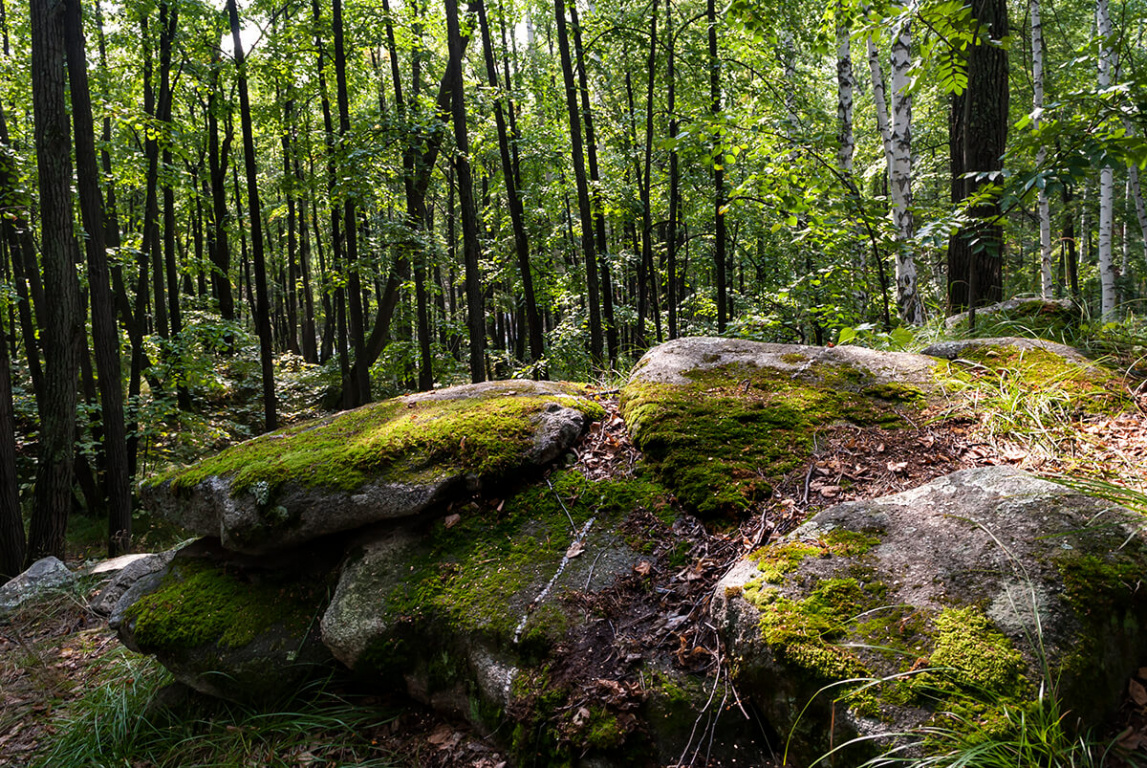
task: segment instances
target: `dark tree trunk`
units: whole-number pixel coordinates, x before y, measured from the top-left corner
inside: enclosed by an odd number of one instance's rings
[[[604,211],[601,193],[601,182],[598,165],[597,146],[590,100],[580,25],[578,20],[576,3],[571,3],[569,7],[577,66],[580,97],[584,122],[589,179],[593,192],[592,204],[594,216],[595,247],[600,270],[603,319],[605,325],[606,345],[611,368],[616,366],[618,353],[618,339],[613,307],[612,282],[609,266]]]
[[[667,273],[666,284],[667,290],[666,301],[668,313],[668,335],[671,340],[678,337],[677,298],[677,272],[676,259],[678,244],[677,222],[680,204],[680,177],[677,152],[675,147],[679,125],[676,114],[675,95],[675,41],[672,24],[672,0],[666,0],[667,75],[667,109],[669,116],[669,136],[672,146],[670,150],[669,189],[669,217],[666,229],[666,261]]]
[[[229,129],[221,142],[219,136],[219,115],[222,92],[219,83],[219,72],[221,61],[219,49],[215,46],[212,50],[210,93],[208,101],[208,160],[211,183],[211,193],[213,217],[209,241],[213,244],[209,249],[212,264],[211,279],[214,295],[219,305],[221,317],[229,322],[235,319],[235,307],[230,277],[231,257],[227,223],[229,219],[226,197],[226,181],[233,134]]]
[[[501,98],[495,100],[495,116],[504,181],[507,188],[507,198],[522,285],[522,295],[529,338],[530,362],[537,363],[544,354],[542,329],[535,296],[530,259],[528,235],[525,228],[523,204],[519,190]],[[480,0],[478,8],[488,82],[496,94],[499,88],[497,72],[485,4]],[[507,81],[507,102],[509,85]]]
[[[88,279],[92,319],[92,335],[100,395],[102,440],[109,520],[108,554],[111,558],[128,552],[131,545],[132,505],[124,415],[118,332],[110,287],[105,238],[104,206],[100,191],[82,20],[82,13],[79,0],[65,0],[65,30],[76,157],[76,176],[86,240]]]
[[[950,116],[951,200],[957,206],[989,181],[965,177],[966,174],[982,174],[1000,170],[1006,145],[1008,118],[1008,62],[1006,50],[986,39],[1001,40],[1008,34],[1007,6],[1004,0],[972,0],[972,16],[980,26],[981,39],[966,52],[968,84],[965,92],[952,96]],[[948,255],[948,310],[953,313],[1002,300],[1003,288],[1002,262],[1003,258],[1002,213],[998,198],[976,206],[970,211],[973,223],[950,236]]]
[[[316,341],[316,332],[313,293],[311,281],[310,252],[310,228],[308,222],[308,212],[305,199],[300,199],[298,206],[299,240],[299,264],[302,287],[302,309],[303,313],[301,333],[301,349],[304,360],[314,365],[319,362]],[[297,154],[294,159],[295,182],[299,189],[304,189],[305,181]]]
[[[1065,187],[1063,197],[1064,206],[1062,239],[1063,255],[1067,282],[1072,298],[1078,302],[1081,298],[1078,276],[1079,255],[1075,229],[1075,211],[1072,205],[1073,195],[1070,187]]]
[[[277,426],[277,405],[274,378],[274,366],[270,320],[270,310],[264,256],[260,201],[257,180],[257,169],[246,74],[240,32],[240,24],[235,0],[227,0],[227,8],[230,21],[238,79],[238,85],[248,194],[253,266],[257,299],[255,309],[255,324],[260,342],[260,353],[263,383],[265,431],[274,430]]]
[[[35,485],[35,499],[26,558],[27,564],[48,555],[64,558],[66,523],[73,502],[74,436],[77,408],[76,382],[84,333],[76,274],[79,248],[73,235],[71,141],[66,98],[66,64],[63,3],[34,0],[31,4],[32,82],[42,239],[41,253],[46,290],[52,297],[42,312],[43,325],[40,330],[45,352],[44,391],[40,400],[40,452]]]
[[[647,70],[647,92],[643,171],[641,177],[642,219],[642,259],[645,266],[646,286],[638,289],[649,291],[651,310],[655,323],[656,337],[659,344],[662,340],[662,329],[658,302],[659,282],[652,255],[652,242],[653,232],[651,204],[652,182],[651,174],[654,125],[654,91],[656,67],[657,25],[658,2],[654,0],[650,22],[650,43]]]
[[[480,252],[478,238],[478,226],[469,159],[469,147],[465,108],[462,63],[464,48],[459,26],[457,0],[446,0],[446,11],[450,56],[448,78],[451,85],[451,110],[457,154],[454,163],[458,179],[464,242],[463,246],[466,275],[466,287],[470,351],[469,358],[471,378],[474,383],[485,381],[485,315],[479,268]]]
[[[714,169],[713,173],[715,234],[714,249],[714,257],[716,276],[716,294],[718,333],[724,333],[729,317],[727,280],[726,275],[726,233],[725,210],[727,204],[722,157],[723,153],[714,153]],[[719,121],[721,116],[721,106],[720,63],[718,47],[716,8],[715,0],[707,0],[707,11],[710,78],[710,111],[714,122]],[[714,135],[713,141],[718,144],[721,140],[720,135]]]
[[[366,353],[364,317],[357,251],[357,221],[354,198],[348,194],[344,202],[343,221],[345,240],[345,263],[347,275],[347,291],[349,302],[349,343],[354,353],[352,376],[354,393],[353,404],[360,405],[371,401],[368,358]],[[332,20],[335,54],[336,83],[340,141],[345,142],[350,129],[349,116],[349,102],[346,77],[346,63],[341,0],[332,0]],[[344,168],[344,176],[353,172],[352,168]]]
[[[22,571],[25,555],[26,541],[18,491],[18,479],[16,471],[15,421],[10,379],[8,343],[4,328],[0,326],[0,583]]]
[[[0,327],[0,581],[18,574],[23,568],[26,546],[26,541],[21,507],[19,502],[18,481],[16,470],[15,421],[9,367],[9,351],[5,329]],[[23,211],[24,206],[16,195],[19,179],[12,155],[8,153],[9,138],[2,105],[0,105],[0,140],[5,151],[0,158],[0,202],[7,211]],[[12,260],[14,277],[22,257],[15,220],[6,216],[0,222],[0,228]],[[38,362],[40,354],[33,343],[27,350],[29,359]]]
[[[581,222],[581,246],[586,267],[587,295],[590,331],[590,349],[593,366],[600,367],[602,360],[603,344],[599,286],[595,250],[595,237],[593,229],[593,215],[587,182],[577,90],[575,83],[566,24],[565,0],[555,0],[555,15],[561,63],[564,81],[571,140],[571,148]]]

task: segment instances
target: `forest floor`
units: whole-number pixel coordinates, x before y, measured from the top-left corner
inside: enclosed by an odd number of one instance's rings
[[[1147,487],[1147,394],[1140,394],[1136,409],[1117,416],[1088,418],[1062,430],[993,435],[992,426],[970,412],[924,413],[914,428],[893,430],[834,427],[820,433],[812,461],[777,484],[773,498],[749,519],[715,530],[685,516],[673,528],[674,546],[688,546],[688,564],[674,570],[646,562],[609,590],[586,597],[586,609],[609,618],[614,634],[572,649],[580,670],[569,670],[570,682],[582,685],[588,696],[641,700],[628,671],[635,665],[673,665],[696,673],[714,692],[715,706],[738,707],[741,702],[722,662],[720,643],[706,619],[707,596],[732,563],[750,550],[789,531],[820,509],[845,500],[872,498],[912,488],[954,471],[977,466],[1011,464],[1045,476],[1085,476]],[[97,686],[126,683],[123,662],[126,653],[102,619],[88,609],[84,592],[64,589],[0,619],[0,766],[30,767],[51,747],[74,708]],[[401,765],[441,768],[499,768],[507,758],[467,725],[407,704],[370,700],[389,714],[370,728],[354,733],[355,742],[375,757]],[[578,467],[593,480],[631,473],[639,457],[613,400],[603,396],[608,415],[593,426],[578,448]],[[1147,757],[1147,667],[1130,682],[1118,718],[1107,726],[1104,737]],[[345,764],[347,745],[315,734],[305,740],[263,747],[275,765],[307,767]],[[698,738],[682,752],[681,764],[705,765]],[[80,569],[91,552],[76,552],[68,566]],[[634,515],[627,525],[665,525]],[[123,762],[131,768],[153,768],[154,761]],[[273,764],[255,757],[247,765]],[[94,594],[99,588],[88,581],[86,587]]]

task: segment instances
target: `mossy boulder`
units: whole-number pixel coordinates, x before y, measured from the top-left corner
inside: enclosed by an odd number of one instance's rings
[[[507,381],[464,386],[395,398],[260,436],[193,465],[162,476],[140,489],[144,505],[199,535],[218,537],[229,550],[253,554],[279,551],[328,534],[354,529],[382,520],[414,516],[435,504],[547,465],[568,449],[602,408],[580,394],[582,387],[545,382]]]
[[[568,602],[572,593],[591,594],[611,585],[620,576],[629,575],[642,556],[616,531],[643,491],[641,481],[625,480],[591,483],[575,472],[557,473],[548,483],[530,486],[503,503],[501,511],[491,515],[464,510],[447,528],[444,517],[422,526],[391,524],[363,537],[352,549],[333,598],[322,619],[323,640],[337,658],[361,677],[405,690],[415,698],[463,717],[477,713],[492,726],[511,703],[513,682],[520,669],[540,664],[585,618]]]
[[[1142,521],[1126,510],[1007,467],[991,467],[955,473],[913,490],[876,500],[842,503],[817,515],[791,535],[742,559],[717,586],[712,611],[739,674],[742,694],[751,697],[781,734],[792,734],[791,756],[803,761],[860,735],[878,737],[842,757],[841,765],[856,764],[887,735],[925,724],[955,727],[992,715],[1002,705],[1024,707],[1034,700],[1041,684],[1054,687],[1065,708],[1090,726],[1116,710],[1127,677],[1147,658],[1147,595],[1136,586],[1147,569],[1147,551],[1138,532]]]
[[[995,333],[1020,333],[1059,337],[1067,331],[1079,326],[1082,319],[1081,308],[1070,299],[1045,299],[1037,297],[1013,298],[988,306],[977,308],[977,322],[979,326],[990,325]],[[950,331],[967,330],[968,312],[963,312],[945,318],[945,327]]]
[[[165,568],[142,579],[121,599],[109,621],[125,645],[138,652],[154,655],[180,681],[202,693],[248,703],[267,703],[294,694],[303,683],[330,674],[337,668],[328,650],[320,643],[319,620],[327,604],[342,551],[334,547],[311,547],[305,552],[292,552],[279,556],[258,558],[227,552],[213,539],[202,539],[179,550]]]
[[[1034,411],[1053,408],[1066,416],[1106,415],[1121,412],[1134,406],[1122,376],[1101,364],[1090,360],[1074,348],[1047,340],[1016,337],[995,337],[938,342],[924,349],[922,353],[949,361],[939,374],[946,387],[955,384],[957,390],[968,386],[982,393],[983,408],[998,407],[1006,413],[1014,402],[1027,405]]]
[[[836,423],[891,427],[907,424],[903,416],[917,412],[937,387],[937,360],[922,355],[875,351],[859,347],[815,347],[699,337],[675,340],[652,349],[640,360],[622,392],[622,408],[633,438],[662,478],[686,506],[704,517],[739,512],[770,495],[773,482],[808,461],[818,429]]]

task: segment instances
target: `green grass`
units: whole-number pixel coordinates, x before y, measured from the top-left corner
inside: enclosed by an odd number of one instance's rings
[[[267,712],[218,700],[206,700],[195,695],[168,708],[151,703],[154,692],[172,680],[169,674],[153,660],[119,649],[111,653],[101,683],[57,714],[51,726],[56,730],[48,748],[34,762],[31,768],[119,768],[123,766],[146,766],[150,768],[243,768],[254,765],[276,768],[296,768],[301,765],[335,767],[385,768],[398,762],[373,744],[370,736],[394,717],[389,713],[340,694],[328,685],[316,685]]]
[[[945,718],[951,725],[922,727],[909,733],[895,735],[904,739],[901,744],[862,764],[861,768],[882,768],[886,766],[911,765],[921,768],[1086,768],[1104,766],[1118,753],[1116,742],[1101,739],[1089,730],[1078,734],[1071,728],[1070,713],[1062,711],[1054,692],[1049,692],[1027,707],[1003,707],[995,718],[975,719],[948,713]],[[1142,765],[1132,756],[1120,754],[1125,766]],[[826,754],[818,763],[830,759]]]

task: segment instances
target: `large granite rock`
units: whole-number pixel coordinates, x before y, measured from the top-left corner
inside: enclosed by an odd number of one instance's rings
[[[322,621],[322,638],[335,657],[362,678],[376,679],[436,708],[468,718],[472,713],[504,713],[512,703],[514,683],[523,667],[532,667],[586,620],[569,602],[571,595],[593,595],[631,572],[642,556],[625,542],[616,529],[628,513],[624,483],[590,484],[574,472],[557,476],[553,491],[547,484],[528,488],[508,501],[496,516],[468,514],[438,520],[427,529],[388,525],[356,542]]]
[[[685,506],[704,516],[738,512],[769,496],[772,483],[791,470],[804,465],[813,448],[816,429],[835,423],[892,427],[906,424],[904,416],[917,412],[936,387],[940,362],[927,356],[893,352],[880,352],[853,346],[814,347],[701,337],[680,339],[655,347],[642,357],[622,392],[622,409],[634,440]]]
[[[1140,538],[1141,519],[1124,509],[1010,468],[994,467],[958,472],[913,490],[880,499],[838,505],[820,513],[788,537],[742,559],[718,585],[712,603],[713,622],[723,634],[739,677],[741,694],[753,699],[779,733],[792,733],[792,752],[798,760],[812,758],[858,735],[890,734],[927,723],[952,726],[939,713],[956,710],[974,721],[980,714],[1033,700],[1041,683],[1051,686],[1073,718],[1094,724],[1117,708],[1128,675],[1147,659],[1147,593],[1137,587],[1147,569],[1147,549]],[[856,764],[865,754],[860,749],[838,764]],[[886,679],[877,686],[858,681]]]
[[[601,409],[572,386],[546,382],[506,381],[456,387],[392,399],[255,438],[187,468],[168,474],[140,490],[144,505],[199,535],[218,537],[226,549],[252,554],[280,551],[328,534],[354,529],[382,520],[415,516],[434,504],[549,464],[572,445]]]
[[[203,693],[242,702],[267,703],[291,695],[305,682],[329,674],[336,666],[320,640],[318,625],[333,586],[342,550],[329,544],[274,556],[254,557],[239,555],[223,549],[215,539],[202,539],[179,550],[173,557],[159,556],[137,571],[138,578],[117,600],[108,622],[125,645],[138,652],[154,655],[179,681]]]

